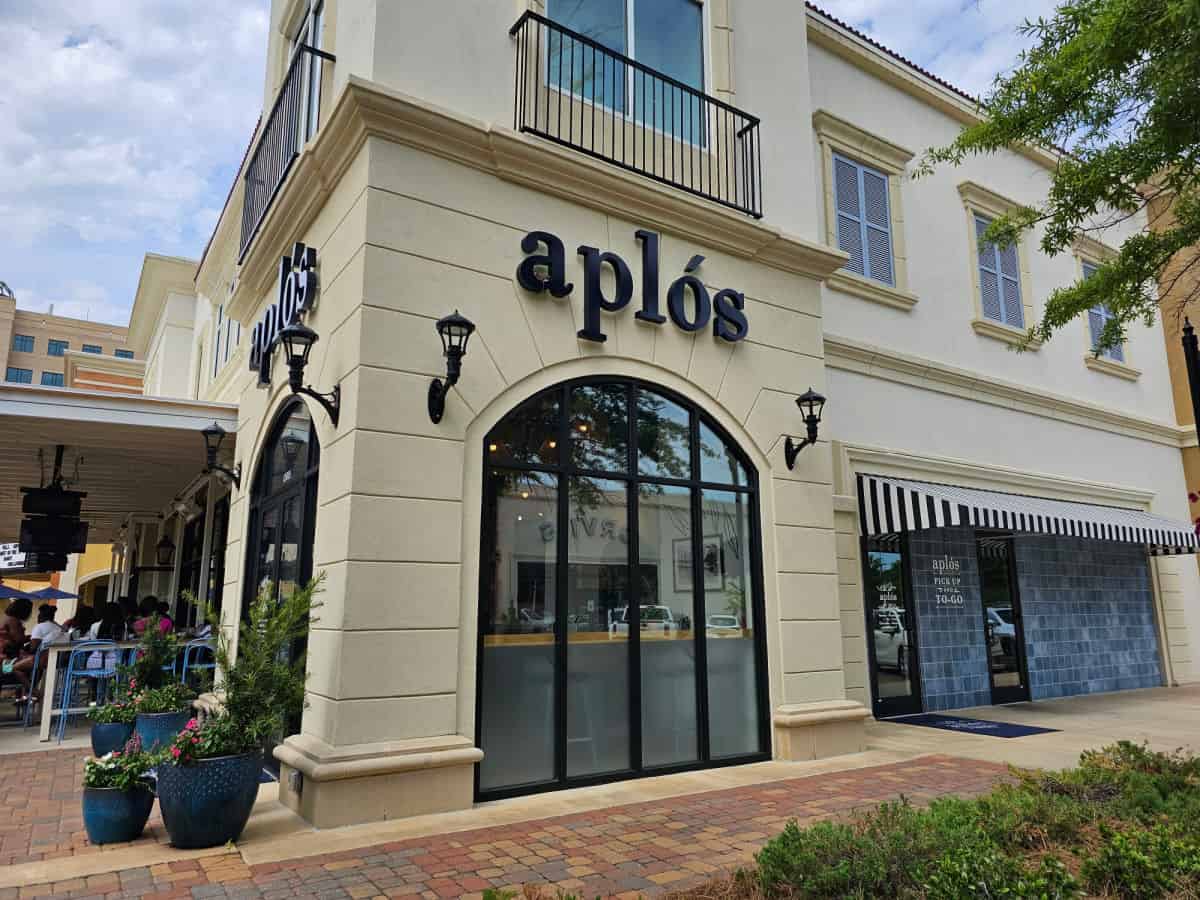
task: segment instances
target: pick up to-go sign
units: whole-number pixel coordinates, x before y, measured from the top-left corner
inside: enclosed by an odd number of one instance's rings
[[[703,255],[693,255],[681,276],[670,283],[666,293],[666,317],[660,309],[659,234],[639,228],[635,233],[642,250],[641,308],[634,314],[637,320],[654,325],[664,324],[668,318],[684,332],[698,332],[711,325],[714,337],[730,342],[742,341],[749,332],[744,293],[727,288],[710,295],[708,288],[695,273],[704,260]],[[576,334],[582,340],[604,342],[607,336],[602,329],[602,312],[618,313],[631,303],[634,293],[634,280],[627,262],[616,253],[581,244],[576,252],[583,259],[584,279],[583,285],[584,325]],[[527,255],[517,269],[517,280],[523,288],[534,293],[548,292],[555,298],[567,297],[575,286],[566,280],[565,246],[558,237],[546,231],[532,231],[523,238],[520,249]],[[608,265],[616,282],[611,296],[606,295],[601,284],[602,267]]]

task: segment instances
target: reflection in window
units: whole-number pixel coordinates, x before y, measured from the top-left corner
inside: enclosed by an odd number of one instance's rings
[[[561,410],[558,393],[542,393],[525,402],[495,426],[487,438],[488,462],[494,464],[513,462],[524,464],[536,464],[553,465],[559,460],[558,441]]]
[[[571,390],[568,426],[571,440],[571,464],[580,469],[622,472],[627,471],[628,427],[628,390],[623,384],[582,385]]]
[[[734,448],[722,439],[706,424],[702,421],[699,427],[701,481],[732,485],[742,487],[749,486],[746,473]]]
[[[688,479],[691,474],[690,439],[690,417],[687,410],[655,393],[639,389],[635,394],[637,409],[638,472],[643,475],[681,479]]]

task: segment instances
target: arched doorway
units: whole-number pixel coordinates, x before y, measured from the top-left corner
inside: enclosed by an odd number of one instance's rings
[[[715,422],[689,401],[656,385],[621,377],[570,381],[542,391],[510,412],[487,434],[483,448],[485,481],[482,519],[476,734],[485,757],[477,769],[477,795],[487,798],[764,758],[769,746],[757,474],[746,456]]]
[[[311,577],[313,535],[315,523],[317,480],[320,450],[310,414],[302,400],[293,399],[278,412],[261,452],[251,490],[249,518],[247,567],[242,609],[243,619],[257,594],[265,589],[277,596],[287,596]]]

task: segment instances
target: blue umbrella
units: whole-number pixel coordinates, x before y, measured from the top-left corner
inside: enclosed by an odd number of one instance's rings
[[[78,595],[57,589],[53,587],[48,587],[32,592],[29,596],[36,599],[51,600],[78,599]]]
[[[0,584],[0,600],[27,599],[32,600],[37,598],[33,595],[17,590],[6,585]]]

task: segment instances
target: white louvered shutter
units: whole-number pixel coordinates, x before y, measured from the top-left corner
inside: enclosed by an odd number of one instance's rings
[[[994,245],[978,243],[982,238],[990,222],[981,216],[975,216],[975,223],[982,311],[985,318],[1004,323],[1004,311],[1000,293],[999,275]]]
[[[1005,323],[1017,328],[1024,328],[1023,308],[1020,292],[1018,251],[1016,245],[1012,244],[1004,248],[997,248],[1001,280],[1001,285],[1004,307]]]
[[[837,224],[838,247],[851,256],[844,268],[859,274],[865,275],[862,227],[862,213],[860,205],[859,176],[859,166],[840,156],[834,154],[833,161]]]
[[[862,192],[866,246],[867,275],[873,279],[894,286],[887,177],[868,169],[862,168]]]
[[[1103,305],[1098,305],[1089,311],[1089,327],[1093,349],[1099,343],[1101,335],[1105,326],[1112,315],[1109,309]],[[1124,362],[1124,353],[1122,344],[1118,346],[1104,350],[1100,356],[1119,362]],[[1083,280],[1091,278],[1096,272],[1098,267],[1088,262],[1082,262]]]
[[[1089,310],[1088,314],[1089,326],[1092,348],[1094,349],[1099,343],[1105,322],[1104,316],[1102,310],[1098,307]]]

